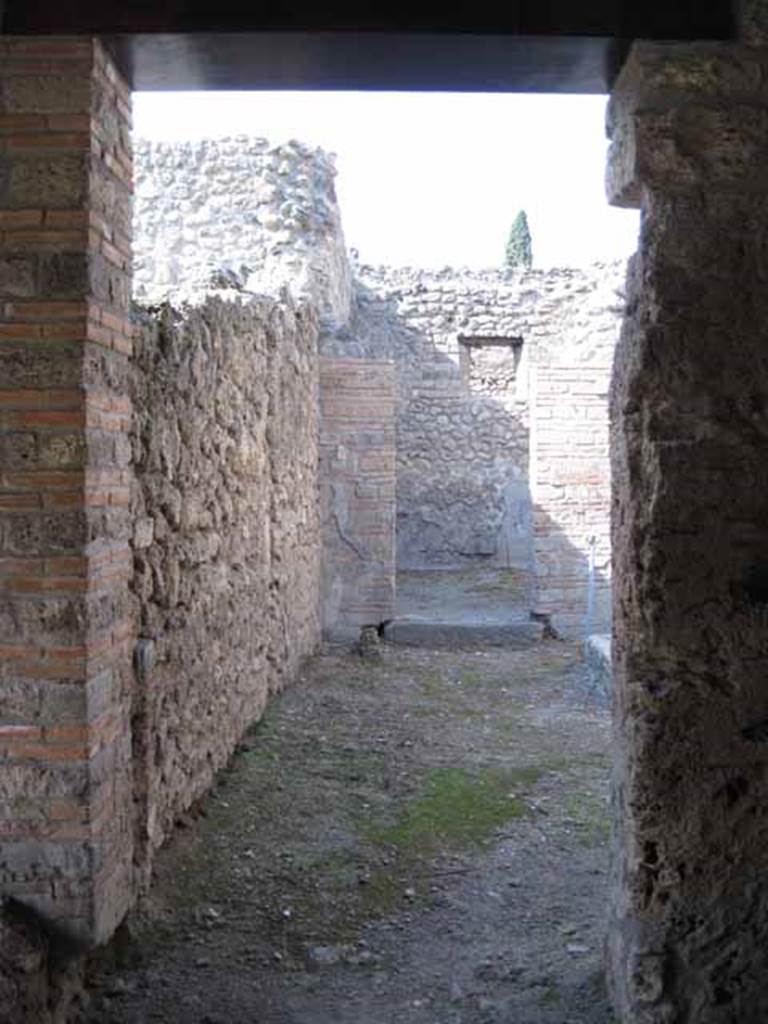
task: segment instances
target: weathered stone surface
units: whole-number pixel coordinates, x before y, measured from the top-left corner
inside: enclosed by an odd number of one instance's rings
[[[535,571],[538,588],[534,606],[565,634],[582,635],[587,626],[589,563],[594,537],[594,596],[591,628],[606,628],[610,620],[609,579],[607,379],[618,330],[623,267],[613,264],[584,270],[535,271],[521,276],[497,271],[477,272],[358,267],[356,305],[348,327],[321,336],[322,351],[332,356],[393,359],[397,368],[397,535],[399,568],[466,567],[480,563]]]
[[[319,638],[319,554],[316,321],[310,311],[264,299],[244,304],[214,298],[178,311],[167,305],[157,316],[144,314],[137,332],[133,398],[135,413],[133,439],[136,482],[132,499],[134,578],[142,651],[152,645],[152,658],[135,658],[137,680],[134,701],[134,759],[141,869],[146,878],[152,851],[168,835],[177,816],[208,788],[216,771],[225,764],[245,728],[260,716],[269,695],[294,675],[302,658],[313,650]]]
[[[0,911],[0,1024],[48,1024],[50,1019],[48,1009],[49,988],[48,973],[48,941],[41,929],[33,924],[31,918],[26,920],[17,915],[13,915],[4,906]]]
[[[616,750],[615,804],[618,817],[609,957],[614,1002],[622,1024],[724,1024],[735,1021],[757,1024],[768,1018],[768,890],[768,800],[764,745],[768,715],[764,678],[768,667],[765,532],[768,504],[764,469],[768,406],[764,237],[768,220],[768,196],[750,191],[761,179],[745,169],[742,129],[733,134],[733,174],[721,173],[727,149],[722,134],[699,134],[690,150],[672,150],[674,160],[659,174],[658,152],[638,151],[635,167],[644,210],[640,249],[630,275],[628,313],[617,352],[612,387],[613,536],[615,600],[613,667]],[[680,51],[684,78],[691,49],[640,47],[629,64],[672,67]],[[718,87],[708,93],[709,123],[735,115],[729,92]],[[767,98],[760,92],[750,99],[756,152],[762,151]],[[670,109],[670,123],[687,124],[686,102],[693,103],[693,123],[699,123],[699,93],[683,92]],[[743,59],[738,48],[703,48],[702,57],[719,68]]]
[[[19,159],[10,160],[0,155],[0,204],[10,209],[25,209],[41,207],[60,210],[75,208],[86,202],[88,197],[87,174],[87,162],[85,156],[60,155],[56,157],[27,155]]]
[[[764,0],[735,0],[734,7],[739,37],[744,43],[753,46],[765,46],[768,41],[768,3]]]
[[[608,469],[605,379],[617,333],[621,303],[615,294],[624,270],[617,265],[516,275],[503,272],[433,271],[355,266],[354,296],[332,184],[333,166],[323,155],[296,144],[273,148],[258,138],[171,145],[138,145],[137,292],[148,297],[204,291],[216,285],[241,295],[252,289],[275,292],[284,283],[320,306],[322,352],[329,357],[394,361],[397,366],[397,540],[399,568],[470,567],[479,563],[537,571],[539,590],[536,607],[543,614],[559,614],[558,629],[581,636],[585,629],[607,628],[609,565],[607,510]],[[560,373],[543,404],[540,442],[531,460],[531,366],[541,369],[541,381],[549,364]],[[597,585],[590,624],[587,586],[594,543]],[[599,367],[600,380],[588,395],[584,391],[587,368]],[[530,486],[537,487],[534,510]]]
[[[277,295],[286,286],[296,298],[309,298],[316,306],[321,317],[336,325],[347,321],[352,293],[351,277],[333,183],[335,172],[331,156],[294,141],[275,147],[266,140],[244,136],[232,139],[210,140],[176,145],[138,141],[136,145],[136,185],[135,294],[140,300],[153,302],[206,288],[232,284],[255,293]]]
[[[768,115],[765,104],[768,99],[768,50],[713,44],[660,44],[636,43],[615,84],[608,110],[608,135],[611,140],[606,177],[609,201],[618,206],[639,206],[641,186],[676,193],[696,191],[704,177],[718,190],[762,192],[764,188],[763,166],[768,155]]]

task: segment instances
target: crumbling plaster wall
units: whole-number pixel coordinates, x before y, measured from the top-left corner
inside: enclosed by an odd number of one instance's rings
[[[134,774],[139,812],[137,843],[142,868],[149,867],[148,853],[165,839],[176,817],[210,785],[214,773],[227,761],[244,729],[261,714],[268,696],[294,675],[302,657],[313,651],[319,638],[318,381],[316,317],[311,309],[265,299],[243,302],[211,296],[199,304],[178,309],[168,305],[142,315],[137,328],[133,383],[134,427],[132,436],[135,483],[132,495],[134,581],[139,626],[133,718]]]

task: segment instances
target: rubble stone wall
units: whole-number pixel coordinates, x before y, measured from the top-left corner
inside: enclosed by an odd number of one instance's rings
[[[537,610],[556,616],[563,632],[581,633],[588,608],[587,585],[591,538],[595,537],[595,627],[604,628],[609,611],[608,493],[610,472],[607,455],[607,376],[619,328],[625,267],[619,262],[580,270],[533,271],[522,273],[358,267],[355,306],[348,326],[320,338],[323,354],[366,359],[392,359],[397,367],[397,555],[399,568],[459,568],[475,562],[535,571],[539,594],[532,599]],[[530,438],[532,422],[538,425],[533,449]]]
[[[280,294],[283,287],[312,301],[321,316],[321,353],[329,358],[393,361],[396,365],[397,565],[403,569],[462,569],[480,564],[534,572],[539,594],[531,597],[536,610],[559,616],[562,630],[582,632],[588,607],[587,584],[592,545],[597,547],[595,628],[605,628],[609,574],[607,420],[587,404],[607,405],[605,378],[618,333],[624,272],[622,263],[531,272],[440,270],[364,266],[347,262],[330,158],[297,143],[274,147],[264,140],[243,138],[171,145],[141,142],[137,145],[136,291],[145,300],[228,285],[243,292]],[[541,384],[549,366],[558,367],[559,381],[546,397],[537,449],[531,450],[533,373]],[[599,382],[588,397],[569,392],[564,375],[586,373],[594,366]],[[576,447],[581,472],[571,479],[566,473]],[[583,482],[586,460],[591,464],[589,483]]]
[[[343,323],[348,317],[352,288],[350,271],[334,187],[335,168],[332,157],[294,141],[276,147],[264,139],[245,137],[174,144],[139,140],[135,144],[136,163],[135,194],[134,294],[140,301],[156,302],[172,296],[194,295],[211,285],[233,284],[258,294],[276,295],[285,287],[297,298],[308,298],[329,323]]]
[[[317,386],[317,326],[313,311],[267,300],[240,303],[210,296],[203,304],[178,310],[166,305],[156,314],[145,313],[136,332],[133,453],[136,480],[132,496],[134,582],[139,628],[133,710],[134,778],[138,811],[137,842],[143,869],[149,867],[149,852],[165,839],[176,817],[208,788],[216,771],[227,761],[244,729],[260,716],[270,693],[279,690],[319,639],[319,558]]]

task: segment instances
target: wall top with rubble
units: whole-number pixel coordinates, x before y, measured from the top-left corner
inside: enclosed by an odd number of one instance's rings
[[[286,287],[296,300],[307,299],[316,307],[327,335],[349,324],[353,305],[363,308],[372,296],[426,331],[439,347],[442,337],[476,334],[521,336],[548,362],[556,349],[566,361],[596,361],[602,348],[609,359],[615,342],[617,313],[621,310],[625,265],[622,260],[585,267],[522,271],[370,266],[347,254],[334,183],[336,172],[333,156],[295,141],[275,146],[265,139],[243,136],[183,143],[137,141],[135,149],[135,297],[143,303],[190,300],[220,289],[277,296]],[[366,357],[386,357],[386,353],[365,352]]]
[[[457,268],[427,269],[353,264],[357,309],[386,305],[390,313],[403,319],[441,350],[452,351],[460,337],[511,337],[527,343],[531,362],[579,364],[611,363],[624,301],[625,260],[617,260],[584,267],[521,271]]]
[[[136,300],[149,304],[167,300],[195,299],[211,289],[232,288],[245,292],[276,295],[286,286],[295,298],[310,300],[328,324],[344,323],[348,317],[352,293],[351,277],[334,185],[335,171],[333,156],[295,141],[275,146],[264,138],[240,137],[176,143],[135,140],[135,192],[134,293]]]

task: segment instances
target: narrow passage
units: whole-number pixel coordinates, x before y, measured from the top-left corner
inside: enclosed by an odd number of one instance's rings
[[[606,1024],[612,1019],[603,987],[601,963],[608,841],[608,713],[590,683],[576,645],[547,640],[520,652],[491,646],[458,651],[382,647],[370,655],[327,653],[309,662],[298,683],[273,702],[262,722],[250,731],[213,793],[184,818],[157,862],[152,894],[111,960],[94,964],[89,1021],[101,1024],[518,1024]]]

